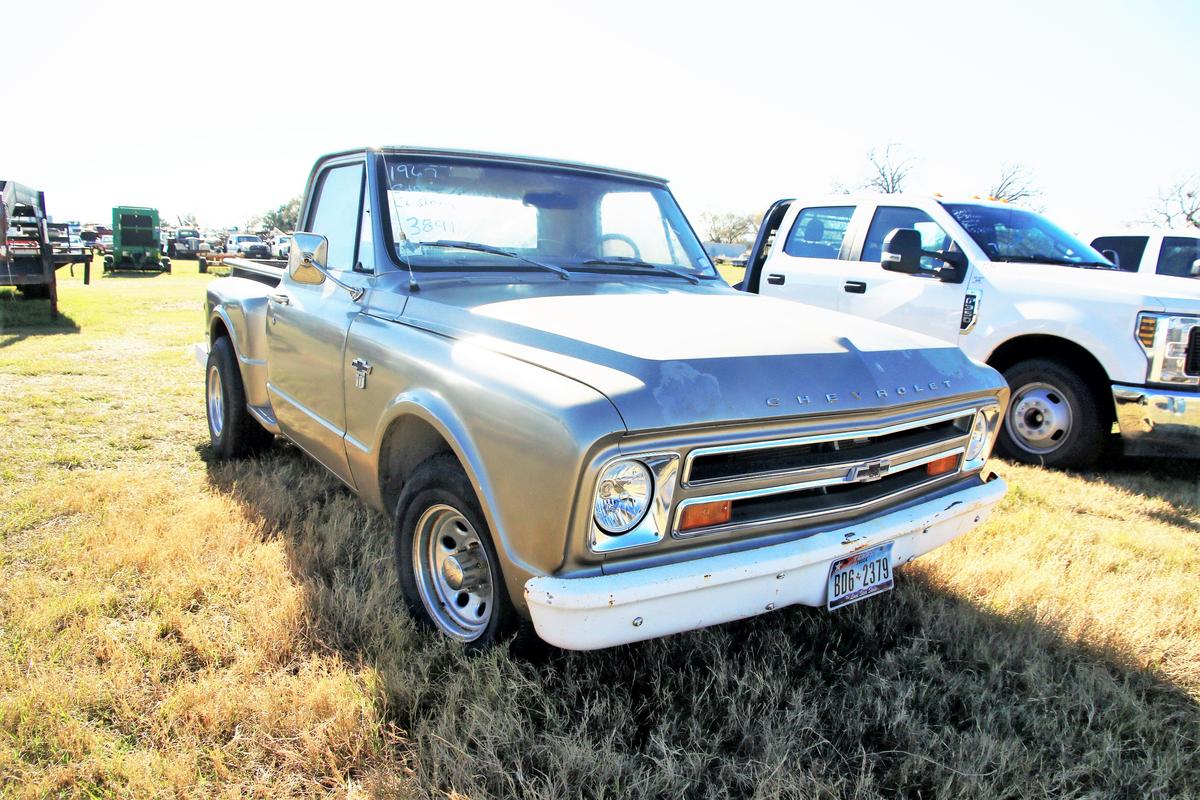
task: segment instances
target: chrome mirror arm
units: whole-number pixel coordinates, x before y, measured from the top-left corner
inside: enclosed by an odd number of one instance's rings
[[[305,251],[302,255],[302,265],[306,267],[310,267],[317,270],[335,285],[346,291],[355,302],[359,301],[366,292],[363,288],[349,285],[341,281],[337,278],[333,276],[326,266],[316,260],[313,253]]]

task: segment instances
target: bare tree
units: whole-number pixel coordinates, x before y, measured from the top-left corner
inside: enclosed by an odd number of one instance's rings
[[[758,217],[753,214],[719,213],[704,213],[701,218],[701,222],[707,241],[719,243],[738,243],[747,241],[756,232],[758,225]]]
[[[887,194],[903,192],[904,185],[914,164],[914,159],[904,154],[902,148],[894,143],[888,143],[881,152],[873,148],[868,152],[867,156],[872,168],[871,173],[863,185],[865,189]]]
[[[1031,200],[1041,196],[1042,192],[1034,183],[1032,170],[1023,164],[1015,163],[1005,163],[1002,167],[999,179],[989,192],[990,198],[1016,204],[1020,203],[1028,205]]]
[[[1164,190],[1160,191],[1157,205],[1152,209],[1150,222],[1161,223],[1168,227],[1180,227],[1185,226],[1200,227],[1200,175],[1193,175],[1180,181]]]

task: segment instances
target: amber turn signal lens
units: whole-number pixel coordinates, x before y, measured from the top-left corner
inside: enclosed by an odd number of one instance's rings
[[[1144,315],[1140,317],[1138,326],[1137,337],[1141,345],[1148,350],[1153,349],[1155,341],[1155,337],[1157,326],[1157,317],[1149,315]]]
[[[689,505],[684,508],[680,519],[679,530],[688,530],[726,523],[731,519],[731,501],[723,500]]]
[[[959,456],[956,454],[937,459],[926,464],[926,470],[928,475],[935,476],[952,472],[957,468],[959,461]]]

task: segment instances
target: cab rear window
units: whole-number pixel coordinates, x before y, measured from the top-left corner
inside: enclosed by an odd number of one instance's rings
[[[799,213],[782,250],[788,255],[798,257],[824,259],[838,259],[849,223],[854,211],[854,206],[805,208]]]

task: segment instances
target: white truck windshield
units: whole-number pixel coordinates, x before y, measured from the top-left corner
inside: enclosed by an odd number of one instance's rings
[[[1038,213],[1026,209],[966,203],[943,205],[992,261],[1038,263],[1085,267],[1116,268],[1097,251]]]

